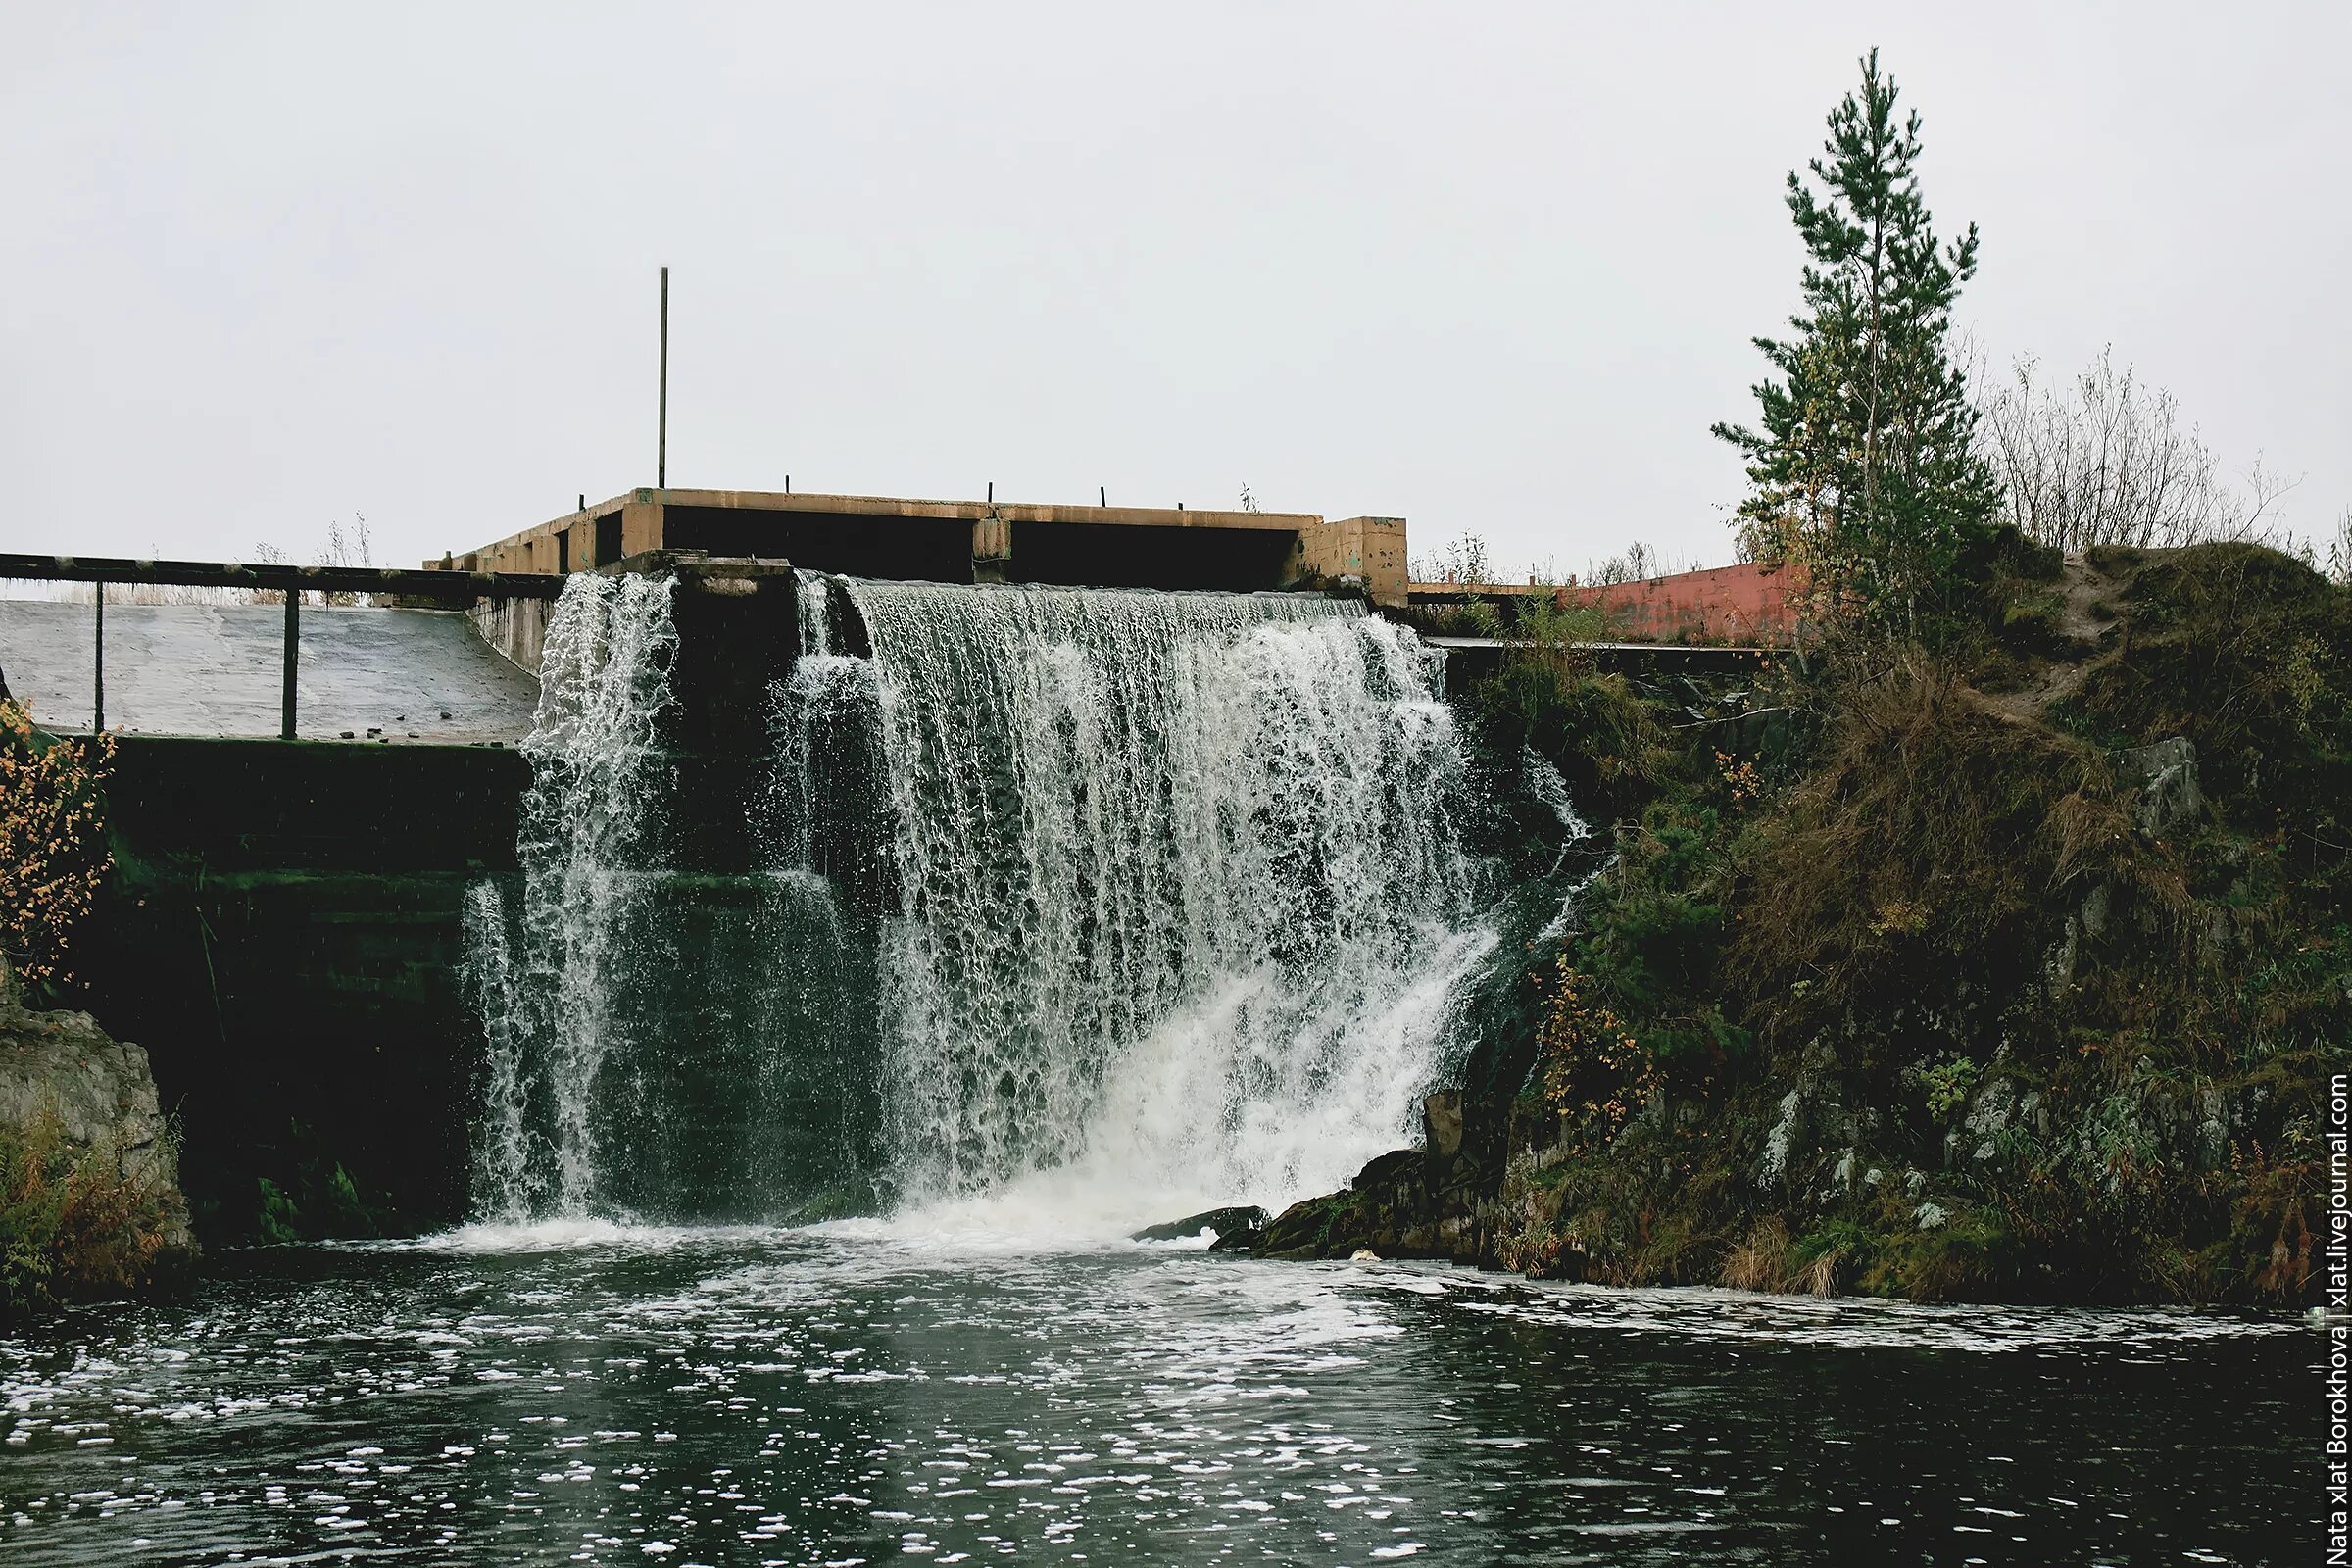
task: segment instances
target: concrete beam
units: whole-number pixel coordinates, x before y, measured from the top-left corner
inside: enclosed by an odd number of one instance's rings
[[[638,490],[632,498],[640,503],[658,501],[671,506],[940,520],[1068,523],[1167,528],[1237,528],[1297,531],[1324,520],[1317,514],[1170,508],[1166,509],[979,501],[951,501],[793,492],[672,489],[662,492]]]
[[[548,598],[560,593],[561,585],[539,575],[474,571],[171,561],[119,558],[0,554],[0,579],[37,580],[235,588],[271,592],[293,591],[347,594],[378,594],[451,604],[510,598]]]
[[[975,580],[1003,580],[1002,564],[1010,555],[1010,524],[1078,524],[1144,529],[1225,529],[1297,534],[1325,524],[1317,514],[897,498],[796,492],[640,488],[445,560],[458,569],[549,574],[611,564],[598,540],[610,539],[616,524],[621,555],[633,556],[669,547],[664,515],[670,509],[769,514],[785,519],[794,516],[968,523],[974,532],[970,560],[978,564]]]

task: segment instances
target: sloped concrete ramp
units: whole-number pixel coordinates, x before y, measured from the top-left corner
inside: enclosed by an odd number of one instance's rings
[[[300,620],[297,732],[300,738],[396,744],[514,744],[528,731],[537,699],[537,682],[485,645],[460,612],[304,606]],[[105,617],[106,720],[109,729],[173,736],[274,737],[280,734],[283,605],[136,605],[108,603]],[[0,675],[43,727],[87,732],[93,713],[93,605],[0,599]]]

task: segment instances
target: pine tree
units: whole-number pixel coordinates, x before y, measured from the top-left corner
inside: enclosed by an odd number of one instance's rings
[[[1801,275],[1805,313],[1790,318],[1793,337],[1754,340],[1783,378],[1756,385],[1761,429],[1717,424],[1713,433],[1745,451],[1753,490],[1739,512],[1742,544],[1753,559],[1790,560],[1805,568],[1827,605],[1884,628],[1914,634],[1949,602],[1962,554],[1990,528],[1999,502],[1995,478],[1973,445],[1977,416],[1947,346],[1953,305],[1977,264],[1976,226],[1948,246],[1939,245],[1919,189],[1920,121],[1916,111],[1896,122],[1896,83],[1880,73],[1876,49],[1862,61],[1862,85],[1830,115],[1824,155],[1808,165],[1819,191],[1790,172],[1786,199],[1808,257]]]

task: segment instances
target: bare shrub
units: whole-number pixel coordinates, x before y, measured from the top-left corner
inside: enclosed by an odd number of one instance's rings
[[[1450,540],[1435,554],[1412,563],[1408,571],[1415,581],[1468,585],[1488,585],[1495,580],[1488,547],[1482,535],[1466,531]]]
[[[102,820],[101,788],[115,752],[111,735],[74,742],[38,733],[22,706],[0,698],[0,944],[5,946],[5,958],[27,983],[70,980],[71,940],[113,864]]]
[[[1644,542],[1637,540],[1630,544],[1621,555],[1611,557],[1591,569],[1590,582],[1594,586],[1610,586],[1646,579],[1662,574],[1662,565],[1658,554]]]
[[[1982,414],[1986,449],[2003,492],[2005,516],[2030,538],[2074,554],[2102,544],[2146,549],[2263,538],[2276,524],[2276,504],[2293,486],[2255,464],[2241,486],[2231,483],[2195,426],[2184,421],[2174,394],[2140,381],[2131,364],[2117,368],[2109,349],[2090,368],[2063,386],[2050,381],[2031,356],[2015,362],[2010,379],[1990,395]]]

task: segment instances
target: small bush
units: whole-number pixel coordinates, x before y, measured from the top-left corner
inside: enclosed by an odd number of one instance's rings
[[[1922,1074],[1929,1113],[1936,1123],[1947,1122],[1967,1102],[1978,1077],[1978,1068],[1975,1061],[1964,1055],[1927,1067]]]
[[[0,1318],[20,1318],[72,1301],[111,1298],[135,1294],[153,1285],[156,1265],[166,1246],[164,1197],[145,1183],[121,1175],[115,1151],[74,1147],[52,1112],[22,1128],[0,1127]]]
[[[105,847],[100,791],[113,760],[113,738],[102,735],[90,741],[61,741],[37,731],[21,704],[0,698],[0,946],[24,982],[57,983],[69,980],[72,932],[87,911],[113,862]]]

